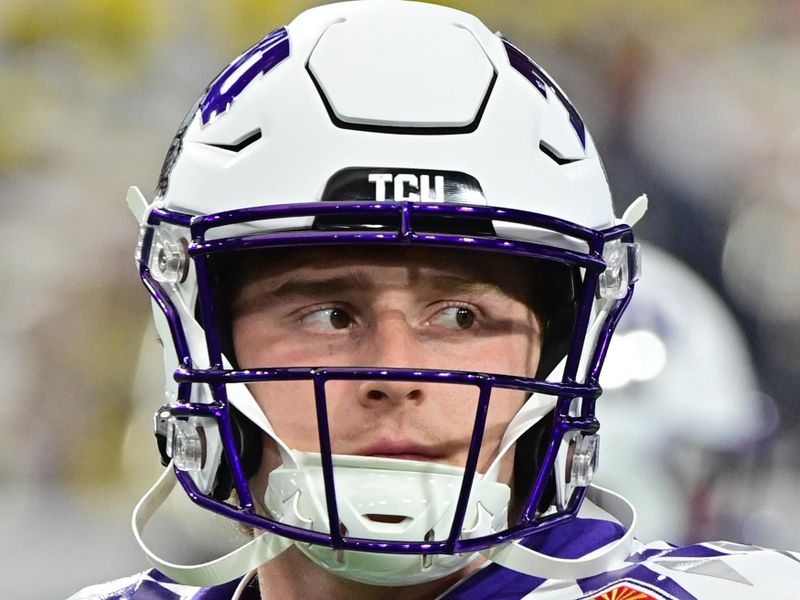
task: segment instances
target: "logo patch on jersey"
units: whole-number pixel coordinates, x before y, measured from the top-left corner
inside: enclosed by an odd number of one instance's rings
[[[322,195],[321,201],[409,201],[414,202],[487,204],[478,180],[466,173],[451,171],[371,167],[344,168],[334,174],[327,183]]]
[[[592,598],[592,600],[661,600],[647,593],[636,589],[628,585],[618,585],[618,586]]]

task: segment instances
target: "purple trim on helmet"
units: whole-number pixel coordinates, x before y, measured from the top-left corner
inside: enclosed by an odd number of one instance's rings
[[[187,214],[156,207],[151,210],[148,217],[148,224],[153,225],[157,225],[162,222],[166,222],[175,225],[189,227],[193,216]]]
[[[239,458],[239,453],[227,451],[224,456],[233,479],[233,484],[242,503],[246,508],[253,508],[253,502],[243,467]],[[204,328],[210,331],[220,331],[216,313],[213,309],[213,302],[212,289],[210,285],[198,285],[198,302]],[[215,417],[219,426],[219,430],[223,445],[228,450],[236,447],[229,410],[221,410]],[[210,361],[212,365],[218,368],[222,368],[222,358],[220,341],[217,336],[206,336],[206,343]],[[218,382],[210,382],[213,396],[222,406],[228,405],[227,391],[224,383]],[[207,257],[200,257],[194,261],[197,281],[207,281],[210,277],[208,270]]]
[[[383,380],[429,382],[479,386],[489,385],[493,387],[554,395],[564,394],[569,396],[594,397],[600,395],[600,388],[595,384],[557,383],[511,375],[462,371],[443,371],[432,369],[412,369],[357,367],[286,367],[284,368],[255,368],[242,370],[206,369],[197,369],[187,368],[176,371],[175,380],[179,382],[232,384],[274,381],[291,381],[320,379],[324,381]]]
[[[413,242],[430,246],[465,247],[567,262],[592,271],[601,272],[606,267],[601,255],[604,242],[623,235],[624,230],[617,227],[601,233],[563,220],[518,210],[484,206],[445,205],[405,202],[396,203],[324,202],[255,207],[193,218],[190,228],[193,242],[188,250],[192,256],[228,251],[239,251],[267,247],[286,246]],[[465,219],[504,221],[547,230],[567,236],[587,244],[587,253],[518,240],[414,231],[415,217],[423,218],[431,216]],[[397,230],[323,231],[309,230],[268,233],[207,241],[206,235],[211,229],[253,221],[333,215],[382,217],[393,216],[397,218]]]
[[[535,482],[526,500],[525,507],[520,519],[521,523],[533,523],[537,520],[538,507],[548,485],[550,476],[550,470],[555,463],[556,456],[563,437],[563,432],[559,426],[559,417],[555,414],[554,419],[553,433],[543,462],[543,467],[547,465],[547,469],[541,468],[536,477]]]
[[[630,302],[635,288],[635,283],[629,283],[627,295],[620,301],[616,305],[611,311],[607,318],[605,326],[598,337],[594,352],[590,360],[590,369],[586,379],[593,381],[598,381],[607,354],[611,339],[619,323],[620,319]],[[626,229],[622,234],[619,239],[625,242],[633,242],[633,236],[630,230]],[[589,405],[590,410],[594,412],[597,397],[584,399]]]
[[[592,366],[588,375],[588,379],[598,381],[610,343],[610,341],[622,315],[627,307],[632,297],[635,285],[630,283],[626,297],[622,299],[610,313],[607,319],[607,325],[603,330],[599,338],[590,362]],[[596,398],[589,400],[592,402],[596,401]]]
[[[593,303],[598,283],[599,275],[596,271],[587,271],[584,281],[582,292],[582,297],[579,301],[579,306],[584,307],[590,307]],[[564,373],[564,379],[571,382],[576,376],[579,367],[579,363],[583,349],[582,343],[579,348],[574,344],[568,353]],[[575,324],[573,328],[573,339],[577,339],[584,340],[588,331],[592,317],[591,311],[587,309],[585,310],[579,310]]]
[[[600,394],[596,378],[611,332],[625,303],[620,303],[603,325],[584,383],[576,383],[578,360],[586,337],[597,278],[605,267],[603,248],[612,239],[629,239],[630,227],[620,226],[598,231],[544,215],[495,207],[460,205],[435,205],[414,203],[324,202],[248,208],[210,215],[192,216],[163,209],[152,210],[150,222],[154,226],[162,221],[189,227],[191,240],[188,250],[195,264],[198,286],[198,295],[211,369],[195,369],[177,311],[164,287],[150,276],[145,256],[139,272],[169,321],[176,347],[185,355],[174,377],[181,391],[178,402],[169,408],[173,415],[209,417],[217,421],[226,462],[243,506],[238,507],[217,500],[200,491],[189,473],[177,472],[178,478],[192,500],[208,510],[291,539],[342,549],[389,553],[416,554],[472,552],[550,529],[573,519],[585,496],[585,488],[577,488],[564,509],[543,517],[535,515],[553,467],[559,445],[565,433],[572,430],[595,432],[599,426],[594,415],[594,399]],[[578,315],[569,350],[565,375],[560,383],[497,374],[409,369],[383,369],[364,367],[304,367],[228,370],[222,368],[221,341],[213,304],[212,281],[208,261],[211,254],[277,246],[309,246],[321,244],[365,244],[439,246],[481,249],[554,260],[585,269],[583,292],[578,301]],[[337,529],[338,516],[325,387],[327,380],[372,379],[411,380],[477,386],[480,392],[465,472],[451,529],[446,540],[398,542],[346,537]],[[231,426],[226,384],[272,380],[309,380],[314,382],[317,423],[331,534],[283,524],[257,514],[237,454]],[[474,481],[490,394],[496,387],[549,394],[557,398],[550,444],[520,521],[499,533],[459,541],[471,486]],[[245,222],[329,214],[348,215],[365,217],[395,215],[397,230],[375,231],[304,231],[278,232],[207,240],[207,234],[213,229]],[[587,246],[584,252],[497,237],[430,233],[415,230],[419,218],[433,215],[462,219],[486,219],[517,223],[569,236]],[[191,401],[191,389],[200,384],[208,386],[215,401],[206,404]],[[575,398],[584,399],[576,416],[568,414]]]
[[[478,386],[481,390],[465,473],[450,534],[446,540],[429,542],[407,542],[397,546],[371,539],[345,538],[333,527],[330,536],[300,528],[290,528],[257,515],[251,506],[240,509],[206,498],[196,487],[189,476],[178,472],[180,481],[187,489],[194,501],[213,511],[300,541],[320,543],[342,549],[416,553],[456,553],[482,549],[497,543],[497,536],[488,536],[466,540],[459,540],[470,492],[476,469],[491,392],[496,386],[531,392],[546,389],[552,391],[564,386],[533,380],[509,376],[466,372],[441,372],[430,370],[394,369],[342,368],[291,368],[238,371],[205,370],[183,371],[176,373],[176,381],[208,382],[215,380],[230,382],[296,380],[314,380],[320,447],[329,523],[338,523],[331,448],[327,420],[327,401],[323,387],[327,381],[373,379],[404,381],[414,380]],[[211,404],[186,404],[170,407],[171,414],[177,416],[204,416],[221,420],[227,416],[226,402],[219,401]],[[573,517],[569,514],[510,529],[502,539],[513,539],[552,527]],[[564,429],[593,429],[589,421],[581,418],[564,419]],[[569,390],[588,396],[598,395],[600,388],[574,385]],[[576,495],[569,510],[576,511],[581,499]],[[224,446],[234,443],[225,436]],[[550,464],[543,472],[549,474]]]
[[[233,485],[237,492],[239,499],[245,510],[254,510],[254,504],[243,466],[239,457],[239,452],[233,451],[229,451],[225,453],[225,458],[233,480]],[[223,446],[227,449],[236,449],[237,445],[234,438],[233,429],[229,410],[223,410],[217,420],[220,424],[220,430]],[[227,405],[227,397],[225,385],[219,385],[212,388],[214,397],[219,399]]]
[[[419,213],[429,216],[440,216],[464,219],[492,219],[536,227],[577,238],[593,245],[618,237],[631,229],[625,225],[616,226],[602,232],[551,216],[515,209],[491,206],[440,203],[398,202],[335,202],[327,201],[250,207],[207,215],[200,215],[192,219],[191,230],[194,241],[202,240],[208,230],[216,227],[261,220],[307,216],[343,215],[387,215],[408,213],[412,215]]]
[[[543,96],[547,99],[547,88],[551,89],[568,112],[571,125],[575,131],[583,148],[586,149],[586,132],[584,123],[576,108],[554,81],[529,57],[507,40],[503,40],[504,44],[511,66],[532,83]]]
[[[448,234],[417,234],[401,230],[397,232],[341,231],[313,231],[277,233],[225,240],[216,240],[199,244],[194,244],[188,249],[192,256],[222,252],[241,251],[274,247],[357,245],[375,243],[381,244],[414,242],[428,246],[463,248],[499,252],[550,260],[561,260],[589,270],[603,269],[604,264],[598,258],[568,250],[554,249],[550,246],[515,240],[505,240]]]
[[[228,66],[211,85],[199,105],[203,125],[208,124],[211,119],[226,112],[239,94],[257,77],[266,73],[288,57],[290,53],[290,43],[288,33],[285,28],[279,28],[269,34],[259,42],[244,53]]]
[[[334,469],[332,457],[333,453],[328,420],[327,405],[327,398],[325,388],[326,379],[315,373],[313,379],[318,435],[320,446],[320,454],[325,494],[326,507],[332,544],[333,548],[341,548],[344,542],[339,524],[340,523],[337,498],[335,491]]]
[[[531,68],[532,60],[520,50],[504,39],[504,44],[511,66],[519,72],[532,83],[545,99],[548,97],[547,86],[544,79],[538,75],[539,69],[535,70]]]
[[[448,552],[454,552],[463,527],[469,498],[477,469],[479,455],[482,444],[492,387],[488,382],[484,381],[480,386],[480,393],[468,454],[461,485],[447,544]]]
[[[201,315],[201,321],[205,329],[213,331],[219,331],[219,323],[217,322],[216,313],[213,308],[214,299],[211,285],[200,285],[199,282],[210,280],[208,261],[207,256],[199,256],[194,259],[195,265],[195,271],[198,283],[198,304]],[[222,369],[222,357],[220,340],[215,336],[207,337],[207,343],[209,358],[211,365]]]
[[[185,366],[191,365],[191,353],[184,332],[180,318],[172,302],[164,292],[160,285],[152,276],[147,266],[147,262],[143,260],[139,267],[140,276],[144,284],[159,307],[165,315],[169,326],[174,346],[175,346],[179,363]]]

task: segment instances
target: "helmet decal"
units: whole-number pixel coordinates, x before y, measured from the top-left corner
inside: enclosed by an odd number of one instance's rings
[[[164,160],[156,189],[156,195],[160,197],[164,197],[168,191],[170,176],[180,154],[183,146],[183,139],[187,129],[193,120],[199,103],[197,100],[191,109],[184,118],[171,142]]]
[[[512,67],[529,80],[546,99],[547,97],[547,89],[550,88],[568,112],[570,122],[583,148],[586,149],[586,136],[585,125],[576,108],[563,92],[555,83],[536,63],[507,40],[504,40],[504,45]]]
[[[279,28],[269,34],[228,66],[217,78],[207,91],[199,106],[203,125],[207,125],[212,119],[226,112],[239,94],[258,76],[265,74],[289,56],[290,52],[290,46],[288,33],[285,28]]]
[[[340,170],[330,178],[323,192],[321,201],[357,200],[443,202],[486,204],[480,183],[472,176],[462,172],[420,169],[372,167],[354,167]]]
[[[177,131],[171,143],[161,170],[156,190],[157,196],[164,197],[167,192],[171,173],[183,147],[183,139],[187,130],[193,121],[199,109],[203,126],[207,124],[215,117],[226,112],[239,94],[258,76],[266,73],[289,56],[290,50],[288,33],[285,28],[279,28],[272,32],[230,64],[212,82],[188,112]],[[232,145],[215,144],[217,147],[233,151],[238,151],[261,138],[261,129],[251,132]]]

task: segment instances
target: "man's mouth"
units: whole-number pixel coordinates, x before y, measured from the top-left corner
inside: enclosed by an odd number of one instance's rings
[[[432,462],[436,461],[441,462],[446,458],[446,454],[440,446],[428,445],[406,440],[395,440],[383,438],[367,444],[351,453],[355,455],[428,462]]]

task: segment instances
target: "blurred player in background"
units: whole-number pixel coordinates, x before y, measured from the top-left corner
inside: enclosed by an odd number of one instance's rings
[[[636,292],[614,335],[600,381],[604,393],[597,412],[602,425],[602,468],[595,481],[622,493],[638,508],[637,536],[643,539],[689,540],[716,539],[727,524],[731,508],[723,498],[718,498],[723,471],[733,469],[741,479],[749,476],[745,467],[775,428],[774,410],[759,391],[751,359],[742,334],[733,317],[713,291],[683,263],[653,245],[643,244],[647,275],[636,285]],[[687,503],[664,502],[665,498],[687,498]]]

